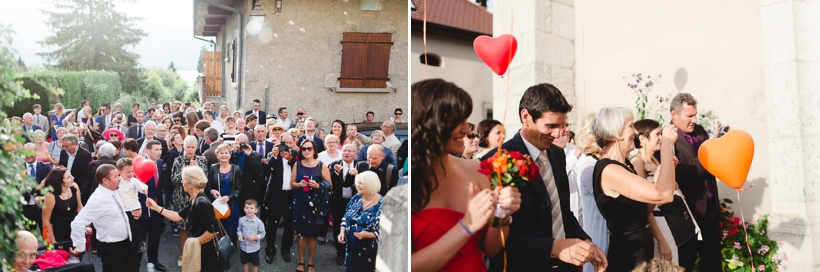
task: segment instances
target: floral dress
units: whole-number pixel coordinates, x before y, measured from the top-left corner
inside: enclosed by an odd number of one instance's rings
[[[180,211],[187,206],[189,206],[191,201],[189,195],[184,190],[182,184],[181,170],[185,166],[184,159],[188,157],[181,155],[174,160],[171,175],[171,179],[174,190],[170,210]],[[194,160],[201,167],[207,178],[208,172],[207,159],[202,156],[195,156]],[[189,222],[186,220],[172,223],[179,229],[186,230]]]
[[[345,232],[347,259],[347,271],[375,271],[375,264],[378,245],[378,238],[380,234],[379,219],[381,212],[383,198],[380,197],[377,204],[363,211],[362,194],[356,194],[350,200],[340,226],[345,228]],[[376,235],[377,239],[359,239],[353,234],[362,231],[367,231],[372,232]]]

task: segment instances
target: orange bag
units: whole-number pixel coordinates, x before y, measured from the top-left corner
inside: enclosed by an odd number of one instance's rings
[[[215,216],[216,214],[217,219],[221,220],[229,218],[231,213],[231,209],[229,207],[228,209],[224,215],[219,212],[216,208],[214,208]]]

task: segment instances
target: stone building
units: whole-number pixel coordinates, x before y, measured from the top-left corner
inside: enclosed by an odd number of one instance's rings
[[[820,194],[816,193],[820,181],[813,178],[820,175],[820,107],[820,79],[816,76],[820,70],[820,1],[767,0],[755,1],[584,1],[562,0],[495,0],[493,34],[500,35],[512,32],[518,40],[518,52],[510,66],[510,92],[506,96],[502,80],[494,77],[493,102],[496,113],[506,108],[514,113],[525,88],[538,83],[549,82],[557,86],[574,106],[569,121],[577,127],[585,115],[606,106],[635,107],[635,97],[622,77],[637,73],[663,76],[650,95],[671,96],[680,92],[690,92],[697,100],[700,113],[711,111],[722,122],[751,133],[755,143],[755,154],[748,180],[756,186],[741,195],[746,218],[770,213],[769,235],[774,239],[785,242],[780,251],[787,253],[786,271],[820,271]],[[507,114],[507,136],[511,136],[521,127],[516,114]],[[735,190],[720,184],[720,198],[736,199]],[[662,110],[666,121],[670,118],[667,108]],[[494,76],[490,71],[484,77]]]
[[[204,100],[227,105],[231,111],[240,109],[243,113],[251,108],[253,99],[261,99],[262,109],[273,114],[281,107],[289,107],[289,119],[294,116],[297,107],[304,107],[325,128],[336,118],[348,122],[362,122],[367,111],[374,111],[377,122],[389,119],[396,108],[403,108],[409,115],[407,63],[407,1],[397,0],[286,1],[278,0],[193,0],[194,18],[194,35],[214,39],[215,45],[212,52],[206,52],[201,96]]]
[[[411,10],[411,82],[417,82],[429,78],[442,78],[455,83],[469,93],[473,100],[473,112],[468,121],[475,124],[486,118],[493,118],[492,79],[485,75],[493,73],[478,57],[473,51],[473,40],[480,35],[492,35],[493,25],[493,15],[480,6],[464,0],[447,0],[427,1],[427,60],[428,64],[426,73],[424,62],[423,24],[425,6],[423,0],[413,0]]]

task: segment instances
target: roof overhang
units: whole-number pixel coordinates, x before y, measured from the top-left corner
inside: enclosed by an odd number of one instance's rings
[[[193,0],[193,7],[194,13],[193,17],[194,23],[194,35],[201,36],[216,36],[217,34],[225,23],[227,17],[233,14],[232,12],[213,6],[201,2],[197,0]],[[211,0],[212,2],[225,5],[232,7],[236,5],[237,0]]]

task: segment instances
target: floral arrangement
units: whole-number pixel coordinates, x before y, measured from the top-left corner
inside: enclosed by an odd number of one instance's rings
[[[746,222],[746,228],[748,231],[748,242],[753,254],[751,257],[749,254],[749,250],[746,245],[746,232],[744,232],[740,217],[735,217],[733,212],[729,211],[729,204],[734,203],[729,199],[724,199],[721,203],[721,219],[720,226],[723,230],[722,239],[723,250],[721,251],[723,260],[722,266],[724,271],[780,271],[783,267],[783,262],[789,259],[782,253],[778,253],[779,248],[783,244],[772,240],[767,236],[768,224],[768,214],[756,219],[751,219]],[[751,261],[752,259],[755,267],[751,267]]]
[[[494,189],[499,186],[508,186],[525,185],[525,183],[540,173],[540,169],[538,165],[534,163],[531,157],[518,152],[502,150],[493,156],[480,162],[479,172],[487,176],[491,183],[491,188]]]
[[[656,108],[651,104],[649,102],[649,94],[652,90],[653,86],[658,82],[661,75],[657,75],[653,79],[651,75],[646,75],[646,79],[642,73],[632,74],[631,80],[625,76],[623,80],[627,81],[629,87],[636,96],[636,104],[637,116],[636,120],[642,120],[648,118],[653,118],[650,116],[650,108]],[[657,117],[662,117],[660,113]],[[664,101],[660,101],[661,104]]]

